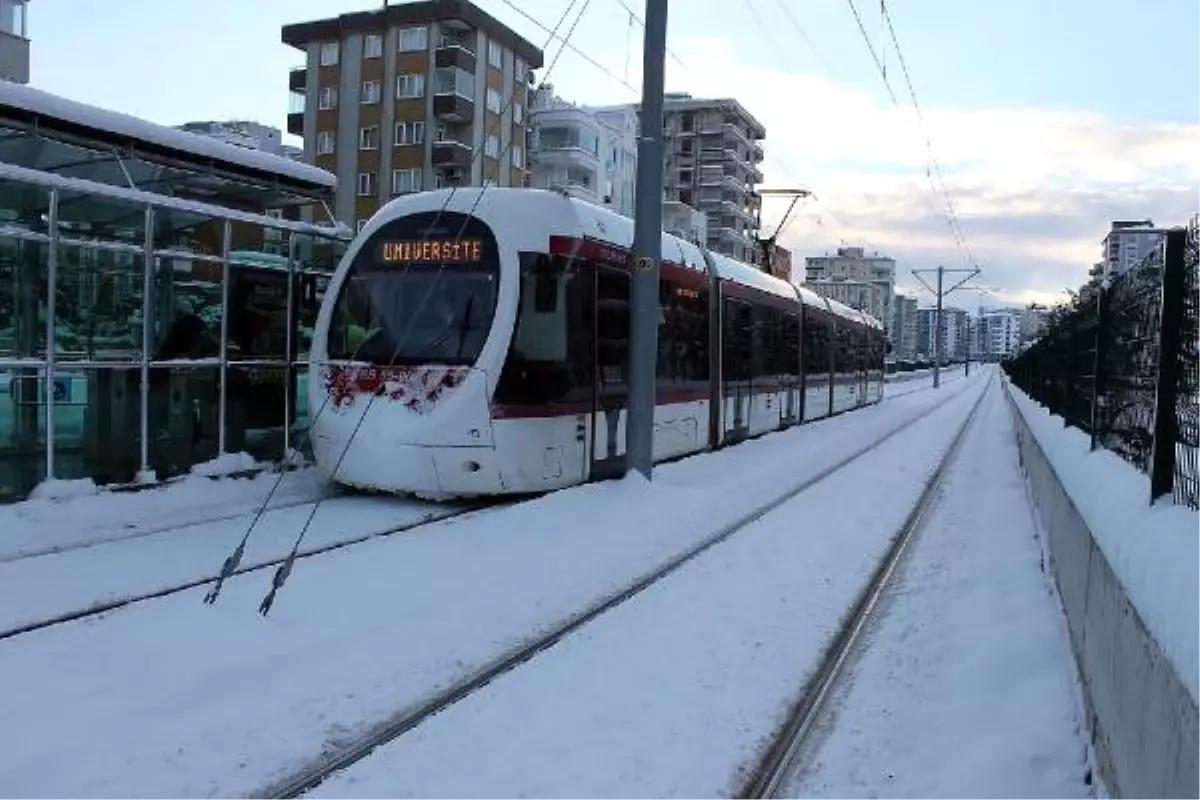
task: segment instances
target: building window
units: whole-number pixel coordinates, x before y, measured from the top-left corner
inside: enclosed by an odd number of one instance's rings
[[[523,124],[524,119],[523,112],[523,106],[518,103],[514,103],[513,108],[513,123],[518,125]]]
[[[691,184],[693,180],[693,174],[691,170],[681,170],[679,173],[679,179],[680,183],[687,184]]]
[[[419,26],[400,30],[398,40],[398,51],[405,52],[422,51],[427,49],[428,39],[428,26]]]
[[[514,146],[512,149],[512,165],[514,168],[523,169],[525,168],[524,157],[524,149],[518,146]]]
[[[380,102],[381,96],[381,83],[377,80],[364,81],[361,85],[361,104],[376,104]]]
[[[376,34],[366,34],[364,42],[363,58],[377,58],[382,56],[383,46],[383,39],[382,35]]]
[[[321,87],[318,92],[318,106],[320,110],[329,110],[337,107],[338,91],[336,87]]]
[[[489,65],[500,70],[503,65],[503,48],[499,43],[493,40],[489,40],[488,45],[487,60]]]
[[[421,168],[395,169],[392,174],[392,194],[403,194],[421,191],[422,177],[422,172]]]
[[[525,83],[527,76],[527,64],[520,58],[515,58],[514,65],[514,80],[516,84],[521,85]]]
[[[500,156],[500,141],[498,137],[494,135],[489,135],[485,141],[485,147],[484,151],[486,155],[497,160]]]
[[[356,231],[361,233],[369,221],[369,219],[359,219],[356,223]]]
[[[335,150],[336,136],[336,131],[318,131],[316,146],[318,155],[334,154]]]
[[[501,94],[497,89],[489,87],[486,93],[486,106],[489,111],[498,115],[501,113],[503,105]]]
[[[409,121],[396,123],[395,128],[395,137],[394,141],[396,145],[416,145],[424,142],[425,124],[423,121]]]
[[[377,125],[362,127],[360,130],[360,137],[359,148],[362,150],[378,150],[380,141],[380,127]]]
[[[320,44],[320,52],[319,57],[321,66],[330,66],[338,64],[339,58],[340,46],[339,42],[328,42]]]
[[[373,171],[372,172],[358,173],[357,180],[358,195],[364,197],[376,195],[376,175]]]
[[[402,74],[397,76],[396,93],[396,98],[419,98],[424,95],[425,75],[420,73],[413,74]]]

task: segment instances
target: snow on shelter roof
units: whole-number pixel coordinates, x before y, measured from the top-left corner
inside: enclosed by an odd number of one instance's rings
[[[288,179],[308,185],[312,189],[335,189],[337,177],[327,171],[283,157],[225,143],[212,138],[160,125],[126,114],[85,104],[27,86],[0,81],[0,108],[17,109],[37,117],[48,117],[96,131],[113,134],[176,151],[195,160],[211,160]]]

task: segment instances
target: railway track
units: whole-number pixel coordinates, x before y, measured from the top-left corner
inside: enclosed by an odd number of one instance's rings
[[[994,378],[990,378],[955,435],[944,455],[925,483],[917,500],[900,526],[867,584],[850,607],[850,612],[821,657],[818,668],[803,690],[737,796],[749,798],[777,797],[780,790],[801,765],[802,754],[834,688],[843,675],[864,631],[875,618],[880,600],[934,505],[949,468],[954,462]]]
[[[257,505],[234,512],[222,513],[190,519],[184,522],[150,527],[59,545],[53,545],[0,556],[0,565],[43,556],[60,554],[103,546],[125,541],[174,533],[198,526],[224,522],[244,517],[249,518],[254,515]],[[265,513],[270,513],[333,499],[337,495],[325,493],[319,496],[310,496],[285,500],[268,506]]]
[[[596,601],[562,621],[546,633],[522,643],[480,667],[445,689],[416,702],[377,724],[336,750],[325,754],[291,775],[255,792],[253,796],[288,798],[297,797],[317,786],[330,776],[362,760],[376,749],[397,739],[432,717],[552,647],[564,638],[656,584],[699,556],[795,498],[806,490],[875,450],[894,437],[940,409],[961,392],[948,392],[945,398],[895,427],[873,442],[857,449],[833,464],[782,493],[768,503],[745,514],[618,590]],[[977,401],[968,420],[979,406]]]
[[[20,625],[15,625],[0,631],[0,641],[39,630],[92,617],[124,607],[172,595],[216,582],[216,574],[176,582],[164,587],[97,603],[92,605]],[[485,502],[431,515],[399,525],[377,529],[326,544],[301,549],[297,555],[297,560],[309,558],[379,538],[409,533],[426,526],[502,507],[507,502]],[[233,572],[231,577],[268,569],[279,565],[287,559],[285,554],[278,557],[256,562],[239,568]]]

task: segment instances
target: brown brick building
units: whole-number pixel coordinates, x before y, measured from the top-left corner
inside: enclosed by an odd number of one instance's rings
[[[293,97],[287,130],[304,138],[305,160],[338,176],[335,218],[358,228],[388,200],[399,194],[450,185],[524,185],[526,173],[527,92],[531,70],[542,66],[541,50],[466,0],[427,0],[285,26],[282,41],[306,53],[306,65],[291,71],[289,86]]]

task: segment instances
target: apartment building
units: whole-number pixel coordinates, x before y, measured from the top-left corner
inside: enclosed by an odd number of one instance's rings
[[[377,9],[284,26],[281,41],[305,53],[305,65],[292,70],[288,84],[292,95],[287,131],[303,137],[305,160],[338,176],[335,218],[359,229],[388,199],[401,194],[450,185],[525,185],[527,172],[528,87],[532,70],[542,66],[542,50],[466,0],[430,0],[383,6]]]
[[[1102,241],[1102,262],[1104,266],[1104,273],[1103,277],[1110,280],[1134,267],[1162,241],[1163,233],[1162,229],[1156,228],[1150,219],[1135,221],[1113,221],[1109,232]]]
[[[765,137],[765,127],[733,98],[699,99],[685,93],[668,93],[664,100],[664,201],[692,207],[705,215],[707,248],[746,262],[757,263],[759,259],[757,239],[757,212],[760,199],[754,188],[764,180],[759,165],[764,156],[762,141]]]
[[[972,354],[970,317],[967,311],[951,307],[944,307],[941,312],[940,337],[940,351],[942,363],[962,361]],[[933,359],[935,350],[935,342],[934,335],[937,312],[935,308],[917,308],[915,315],[917,358]]]
[[[552,85],[546,84],[534,91],[529,111],[532,135],[529,150],[529,185],[538,188],[556,188],[591,203],[603,206],[629,217],[634,216],[634,193],[636,181],[637,146],[637,121],[632,109],[626,108],[597,110],[575,105],[556,96]]]
[[[895,292],[895,260],[877,253],[867,256],[863,247],[842,247],[837,249],[836,254],[810,257],[805,258],[805,283],[815,291],[840,299],[839,295],[815,287],[826,283],[855,282],[873,284],[879,288],[878,293],[869,294],[870,306],[860,306],[857,302],[849,304],[873,315],[885,325],[889,339],[895,343],[898,337],[894,325],[893,307]],[[846,291],[857,293],[860,289],[856,286]]]
[[[1022,340],[1022,309],[994,309],[983,311],[976,320],[975,327],[977,333],[974,356],[980,360],[1002,360],[1015,354],[1020,348]]]
[[[892,321],[890,327],[893,348],[892,355],[896,360],[913,360],[917,354],[917,319],[918,297],[897,293],[893,297],[893,306]]]

